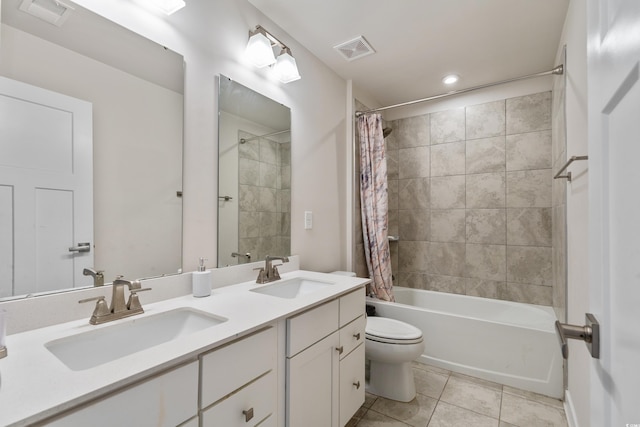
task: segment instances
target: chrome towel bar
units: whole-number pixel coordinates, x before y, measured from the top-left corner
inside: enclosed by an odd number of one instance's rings
[[[588,160],[588,155],[583,155],[585,156],[572,156],[556,174],[553,178],[555,179],[562,178],[566,178],[570,183],[572,179],[572,173],[568,171],[566,175],[559,175],[568,168],[571,163],[578,160]]]

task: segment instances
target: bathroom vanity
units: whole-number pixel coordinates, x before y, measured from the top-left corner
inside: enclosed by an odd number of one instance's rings
[[[98,326],[88,325],[88,318],[44,327],[7,336],[8,357],[0,360],[0,425],[81,425],[104,426],[122,425],[211,426],[344,426],[364,401],[364,286],[369,280],[304,271],[282,273],[282,280],[266,285],[257,285],[254,280],[214,289],[210,298],[193,298],[190,294],[144,305],[145,313]],[[89,341],[94,349],[130,333],[135,339],[121,342],[122,351],[117,350],[106,360],[88,350],[78,356],[77,346]],[[158,330],[171,330],[179,322],[171,339],[147,326],[158,324]],[[156,335],[169,340],[159,344],[149,341]],[[136,350],[125,349],[136,346],[144,347]]]

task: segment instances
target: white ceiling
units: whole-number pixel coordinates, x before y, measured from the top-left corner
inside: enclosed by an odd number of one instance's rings
[[[248,0],[257,8],[344,79],[352,79],[358,88],[365,91],[382,105],[400,103],[451,91],[549,70],[553,68],[569,0],[278,0]],[[364,36],[377,53],[348,62],[333,47],[361,35]],[[462,78],[457,84],[445,87],[441,78],[450,73],[457,73]],[[304,64],[298,64],[304,80]]]
[[[61,27],[56,26],[18,9],[22,0],[0,0],[2,23],[8,25],[106,64],[179,93],[183,93],[184,79],[184,62],[182,56],[74,3],[72,13]]]

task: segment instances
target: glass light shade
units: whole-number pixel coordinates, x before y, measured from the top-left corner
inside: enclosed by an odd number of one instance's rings
[[[274,72],[277,79],[283,83],[287,83],[301,79],[297,66],[295,59],[287,52],[283,52],[278,56],[277,61],[274,67]]]
[[[151,0],[150,2],[157,8],[161,9],[165,14],[169,15],[184,7],[186,3],[182,0]]]
[[[252,63],[257,67],[260,68],[273,64],[276,60],[270,40],[264,35],[260,33],[256,33],[250,37],[245,51],[248,59]]]

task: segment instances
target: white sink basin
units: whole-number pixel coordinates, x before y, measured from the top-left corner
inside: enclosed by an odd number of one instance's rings
[[[266,285],[256,285],[260,287],[252,288],[251,291],[277,297],[290,299],[311,293],[329,286],[333,285],[333,283],[320,281],[312,279],[300,278],[295,278],[287,280],[281,281]]]
[[[94,330],[48,342],[44,345],[48,350],[67,366],[74,371],[89,369],[114,360],[205,329],[226,321],[227,319],[192,309],[182,308],[140,318],[133,317],[121,322]]]

